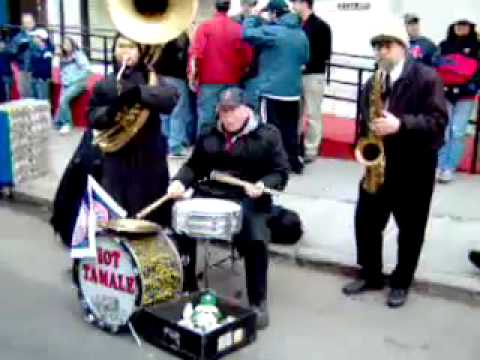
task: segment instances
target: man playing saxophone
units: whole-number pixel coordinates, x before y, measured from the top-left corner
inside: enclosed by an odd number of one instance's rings
[[[447,121],[447,111],[441,82],[433,70],[416,62],[408,56],[408,37],[400,20],[389,18],[383,28],[370,41],[375,51],[378,69],[364,87],[361,102],[361,140],[356,154],[367,168],[359,188],[359,196],[355,216],[355,230],[357,249],[357,261],[360,268],[359,278],[342,289],[346,295],[357,295],[367,291],[384,289],[385,284],[382,259],[383,232],[392,213],[398,227],[398,253],[397,264],[389,279],[390,290],[387,301],[389,307],[399,307],[404,305],[414,276],[424,239],[434,185],[438,150],[443,142],[444,131]]]

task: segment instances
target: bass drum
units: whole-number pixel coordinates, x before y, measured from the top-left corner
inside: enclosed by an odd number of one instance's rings
[[[73,272],[73,279],[78,289],[78,296],[87,321],[106,331],[114,333],[126,330],[132,317],[143,308],[174,299],[180,294],[183,282],[183,272],[180,257],[174,244],[162,231],[156,234],[133,237],[129,235],[122,235],[111,232],[97,235],[97,258],[78,259],[74,261]]]

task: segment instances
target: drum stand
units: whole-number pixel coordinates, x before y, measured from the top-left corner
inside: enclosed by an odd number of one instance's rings
[[[232,242],[233,241],[229,241],[231,247],[230,254],[226,257],[212,264],[210,262],[211,259],[210,254],[210,247],[213,239],[209,238],[198,238],[204,245],[204,262],[203,271],[197,275],[198,280],[203,278],[204,284],[204,288],[207,289],[209,288],[209,279],[208,272],[210,268],[218,267],[226,262],[230,260],[231,262],[231,268],[234,273],[235,262],[238,258],[235,253],[235,249]]]

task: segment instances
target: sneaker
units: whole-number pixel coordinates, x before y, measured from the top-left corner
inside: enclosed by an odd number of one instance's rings
[[[454,179],[454,172],[451,170],[442,170],[444,171],[440,171],[437,178],[437,181],[440,183],[446,184],[452,182]]]
[[[71,132],[72,128],[70,125],[64,125],[59,129],[59,133],[63,135],[67,134]]]
[[[314,162],[317,158],[317,156],[313,155],[306,155],[304,158],[304,164],[310,164]]]
[[[176,159],[181,159],[187,157],[187,153],[186,150],[182,149],[181,150],[171,151],[169,154],[169,158]]]
[[[255,312],[256,316],[256,326],[257,330],[262,330],[269,326],[269,315],[267,307],[266,301],[262,301],[259,306],[255,305],[252,305],[252,310]]]

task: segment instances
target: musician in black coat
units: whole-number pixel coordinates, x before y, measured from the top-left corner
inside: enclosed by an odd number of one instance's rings
[[[240,252],[244,257],[249,302],[257,313],[257,328],[265,328],[268,324],[268,314],[266,306],[267,294],[268,245],[271,235],[268,223],[271,210],[271,197],[262,191],[266,187],[281,190],[287,185],[289,167],[288,158],[284,149],[279,131],[274,126],[259,123],[253,111],[245,105],[246,101],[244,92],[239,88],[231,88],[221,94],[218,110],[219,119],[216,128],[198,140],[192,156],[180,170],[169,188],[169,194],[178,197],[183,196],[185,189],[191,186],[195,189],[195,196],[227,199],[238,203],[242,206],[243,220],[241,232],[234,240]],[[179,250],[182,255],[187,254],[190,260],[185,269],[185,290],[196,290],[195,269],[196,246],[194,241],[182,238],[179,242]],[[212,170],[221,171],[251,183],[243,188],[220,183],[209,179]]]
[[[355,216],[355,231],[357,247],[357,260],[361,269],[360,278],[344,287],[343,292],[348,295],[355,295],[371,290],[381,290],[385,285],[382,258],[383,232],[392,214],[398,226],[398,259],[397,264],[389,279],[390,290],[387,303],[391,307],[400,307],[405,303],[417,266],[424,240],[434,186],[438,150],[442,146],[447,118],[446,102],[441,81],[433,69],[413,60],[408,55],[408,39],[402,25],[395,26],[394,18],[385,31],[372,39],[372,45],[376,52],[379,68],[382,72],[382,86],[384,90],[381,95],[383,104],[382,115],[375,119],[370,119],[370,99],[373,86],[372,78],[366,84],[360,105],[362,137],[371,131],[383,140],[385,151],[385,180],[377,192],[369,193],[360,185],[359,196]]]
[[[116,124],[116,115],[125,107],[129,108],[138,103],[151,112],[145,124],[133,138],[118,151],[104,154],[102,184],[106,191],[132,216],[137,212],[166,193],[169,181],[169,175],[167,163],[167,147],[166,140],[162,134],[159,114],[168,114],[174,109],[177,98],[177,93],[175,87],[165,84],[158,75],[158,84],[153,86],[148,84],[149,70],[145,63],[145,56],[142,52],[140,45],[124,37],[117,36],[113,50],[116,60],[114,71],[103,81],[96,85],[89,109],[89,117],[91,128],[98,130],[107,130]],[[169,221],[169,214],[162,208],[152,213],[148,218],[160,224],[166,225]],[[120,69],[123,65],[124,70],[119,81],[116,80]]]

